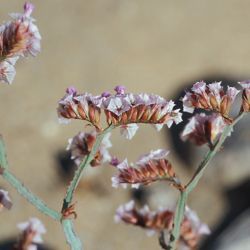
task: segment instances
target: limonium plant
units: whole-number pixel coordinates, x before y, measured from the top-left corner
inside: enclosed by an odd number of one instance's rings
[[[163,207],[153,212],[146,204],[141,208],[137,208],[134,201],[129,201],[119,207],[115,213],[115,222],[121,222],[143,228],[150,235],[154,234],[158,235],[160,246],[164,249],[172,250],[179,249],[196,249],[202,237],[210,233],[208,226],[199,220],[198,215],[188,207],[188,197],[197,185],[209,163],[220,150],[225,140],[233,131],[234,126],[250,111],[250,81],[239,82],[239,89],[228,86],[225,90],[220,81],[208,84],[203,81],[199,81],[194,84],[182,98],[183,110],[175,109],[175,103],[155,94],[127,92],[125,86],[116,86],[113,92],[105,91],[97,95],[82,93],[72,86],[67,88],[65,95],[59,100],[57,110],[59,122],[68,124],[74,120],[80,120],[92,128],[91,132],[81,131],[70,139],[67,148],[71,153],[72,160],[76,163],[77,167],[72,180],[67,187],[61,210],[57,211],[51,208],[22,183],[11,171],[8,164],[3,139],[0,140],[0,175],[26,199],[42,213],[61,223],[67,243],[72,250],[81,250],[84,246],[74,230],[74,223],[77,218],[74,195],[83,174],[85,168],[99,166],[106,162],[115,167],[116,173],[111,179],[111,185],[115,188],[137,188],[141,186],[146,186],[159,181],[168,183],[170,188],[174,189],[180,194],[174,211]],[[130,140],[134,137],[141,123],[151,125],[158,131],[165,125],[169,127],[174,126],[182,122],[182,112],[192,113],[195,109],[201,112],[191,117],[180,136],[184,141],[188,140],[199,146],[208,145],[208,151],[194,173],[192,177],[187,183],[183,183],[176,173],[175,168],[168,159],[169,151],[165,149],[155,149],[139,157],[135,163],[129,163],[127,159],[119,159],[111,154],[110,149],[112,145],[110,137],[113,130],[119,129],[122,136]],[[15,75],[15,65],[18,59],[31,55],[36,56],[40,50],[40,35],[34,19],[30,17],[35,7],[30,3],[25,3],[23,14],[10,14],[12,20],[0,26],[0,81],[11,85]],[[19,249],[37,249],[37,244],[42,243],[42,235],[47,231],[39,219],[31,217],[28,221],[17,224],[21,232],[14,248]],[[12,203],[8,191],[0,189],[0,209],[11,209]],[[230,112],[235,103],[236,95],[241,95],[241,103],[238,114],[233,117]]]

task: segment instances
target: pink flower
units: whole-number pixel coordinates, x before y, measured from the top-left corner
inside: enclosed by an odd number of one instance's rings
[[[138,226],[147,230],[148,235],[161,232],[165,230],[170,233],[172,229],[173,225],[174,212],[170,210],[161,208],[156,211],[150,211],[147,205],[140,209],[137,209],[134,201],[131,201],[126,204],[120,206],[117,210],[114,218],[116,222],[124,222],[131,225]],[[207,225],[201,222],[195,212],[186,207],[184,218],[181,225],[180,232],[180,238],[178,242],[178,249],[183,249],[187,250],[196,249],[200,239],[202,235],[210,234],[210,231]],[[167,236],[168,240],[171,238]],[[170,242],[166,242],[167,245]]]
[[[3,207],[9,209],[11,209],[12,205],[12,203],[7,191],[6,191],[2,189],[0,189],[0,209],[1,211]]]
[[[80,132],[74,137],[70,139],[69,138],[69,143],[66,149],[71,151],[71,157],[75,162],[78,166],[83,160],[91,151],[97,135],[96,131],[94,131],[89,133],[84,132]],[[107,133],[105,137],[104,137],[102,141],[99,149],[94,158],[91,162],[91,166],[97,166],[102,164],[103,163],[108,162],[112,159],[109,153],[108,148],[112,147],[112,145],[110,139],[111,133]]]
[[[250,81],[248,80],[240,82],[239,83],[243,89],[242,96],[242,102],[241,111],[245,112],[249,112],[250,110]]]
[[[226,125],[222,117],[221,116],[216,114],[208,115],[207,115],[203,113],[193,116],[185,127],[181,135],[182,140],[187,141],[185,140],[189,140],[191,141],[197,145],[202,145],[208,143],[211,147],[215,141],[222,133]]]
[[[125,89],[122,85],[115,88],[117,94],[113,95],[106,91],[100,95],[96,96],[87,93],[79,94],[75,91],[67,90],[66,95],[59,101],[58,114],[60,121],[66,122],[67,120],[74,119],[79,119],[87,121],[96,127],[99,131],[102,130],[101,120],[100,117],[102,114],[106,116],[106,121],[108,126],[112,125],[116,127],[122,126],[121,131],[127,137],[131,137],[131,133],[135,133],[136,129],[136,125],[126,126],[130,124],[143,123],[152,124],[156,126],[158,130],[165,124],[169,127],[173,124],[173,122],[177,124],[182,121],[180,109],[173,110],[175,105],[173,101],[167,101],[163,98],[159,96],[151,94],[151,95],[143,93],[141,94],[125,93]]]
[[[0,81],[10,84],[13,82],[16,72],[14,66],[10,63],[8,63],[10,62],[6,60],[1,62],[0,63]]]
[[[39,244],[43,242],[42,238],[42,234],[46,233],[46,230],[44,226],[40,220],[36,218],[30,218],[27,222],[23,222],[18,224],[17,226],[22,232],[22,234],[18,243],[18,247],[21,249],[25,249],[24,248],[28,250],[36,250],[37,248],[36,243],[40,243]]]
[[[122,125],[120,127],[120,131],[121,135],[127,139],[131,140],[136,133],[138,129],[139,128],[137,124],[133,123],[132,124]]]
[[[221,82],[216,82],[208,85],[202,81],[194,84],[190,91],[186,93],[183,99],[183,107],[184,111],[191,113],[193,112],[194,108],[197,108],[219,112],[223,117],[227,119],[231,106],[234,101],[236,96],[240,92],[236,88],[228,86],[226,93],[221,85]]]
[[[39,31],[37,27],[34,23],[34,19],[30,17],[34,7],[31,3],[25,3],[24,8],[24,14],[17,13],[13,13],[9,15],[14,19],[0,26],[0,81],[7,83],[12,83],[15,75],[15,71],[14,67],[15,63],[19,58],[21,56],[26,56],[30,55],[35,56],[40,52],[40,43],[41,37]]]
[[[128,165],[127,159],[121,162],[117,166],[119,173],[112,178],[112,186],[116,188],[120,186],[126,188],[127,184],[131,184],[132,188],[137,188],[141,185],[147,185],[158,180],[164,180],[168,181],[177,188],[181,190],[182,186],[176,176],[172,166],[169,161],[165,159],[165,158],[168,153],[167,151],[158,149],[160,150],[152,151],[148,154],[141,157],[135,165],[133,164]]]
[[[159,232],[165,229],[166,229],[170,230],[172,226],[173,220],[173,212],[169,210],[165,209],[160,209],[156,212],[148,210],[150,209],[146,205],[142,208],[138,210],[135,206],[135,201],[131,201],[126,204],[122,205],[117,209],[116,214],[114,218],[117,223],[122,221],[128,224],[129,224],[141,227],[147,230],[149,234],[147,235],[151,235],[155,232]]]

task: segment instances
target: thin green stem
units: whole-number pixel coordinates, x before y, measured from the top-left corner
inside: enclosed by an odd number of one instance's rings
[[[65,236],[66,236],[67,243],[69,244],[72,250],[82,250],[82,245],[81,241],[77,236],[73,228],[73,224],[72,220],[68,219],[64,219],[63,221],[62,219],[62,224]]]
[[[90,164],[96,154],[103,139],[105,135],[113,129],[113,126],[109,126],[109,127],[102,131],[97,137],[94,144],[92,149],[89,155],[86,156],[75,172],[73,179],[67,189],[66,195],[64,199],[63,204],[62,210],[63,210],[67,209],[72,202],[74,193],[82,176],[83,172],[83,169]]]
[[[55,220],[59,221],[61,217],[61,215],[56,211],[50,208],[38,197],[34,194],[27,188],[25,187],[23,183],[16,178],[8,169],[1,168],[1,174],[4,179],[13,187],[15,188],[18,193],[19,193],[33,205],[40,211],[44,214],[50,217]]]
[[[179,199],[177,205],[174,218],[174,223],[170,238],[169,250],[173,250],[175,249],[178,238],[179,240],[181,223],[183,219],[185,211],[185,208],[188,196],[191,191],[196,187],[204,172],[206,168],[209,164],[210,162],[216,154],[221,148],[221,147],[228,136],[232,131],[233,128],[237,123],[244,115],[244,113],[241,113],[232,123],[225,128],[222,134],[215,145],[209,150],[200,164],[197,169],[193,176],[186,186],[184,190],[185,191],[182,191]]]
[[[98,135],[93,146],[91,151],[89,155],[85,157],[85,158],[79,166],[75,173],[72,181],[67,189],[66,195],[63,202],[62,211],[65,211],[71,205],[73,198],[74,193],[82,176],[84,168],[88,166],[95,156],[99,149],[101,143],[105,135],[109,132],[115,127],[111,126],[110,126],[104,130],[100,133]],[[82,244],[80,240],[74,231],[72,221],[66,218],[61,218],[61,221],[67,241],[71,248],[71,250],[81,250],[82,248]]]

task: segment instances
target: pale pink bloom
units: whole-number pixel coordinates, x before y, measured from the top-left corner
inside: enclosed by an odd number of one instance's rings
[[[197,214],[192,210],[188,207],[186,205],[185,212],[185,218],[191,222],[192,229],[199,235],[207,235],[211,233],[211,232],[207,224],[201,222]]]
[[[109,111],[113,113],[119,117],[121,114],[129,110],[130,108],[130,106],[124,98],[120,96],[110,96],[112,97],[108,97],[104,102],[104,108]]]
[[[0,211],[1,211],[3,207],[9,209],[11,209],[12,205],[11,199],[10,198],[8,194],[8,191],[6,191],[2,189],[0,189]]]
[[[137,124],[133,123],[129,124],[123,125],[120,126],[120,134],[127,139],[131,140],[133,138],[137,131],[139,127]]]
[[[174,185],[178,189],[182,188],[180,182],[176,176],[172,166],[170,162],[165,158],[169,152],[164,150],[158,149],[160,150],[152,151],[150,153],[143,156],[136,162],[135,167],[133,163],[129,165],[127,159],[121,162],[117,166],[118,172],[115,176],[111,178],[112,182],[112,186],[116,188],[120,186],[126,188],[128,184],[133,188],[137,188],[141,185],[148,185],[156,181],[160,180],[164,180],[169,182]]]
[[[23,235],[22,237],[25,238],[22,240],[26,241],[29,245],[27,249],[30,250],[37,249],[35,244],[37,243],[39,244],[43,242],[42,235],[46,233],[46,231],[45,227],[41,221],[37,218],[30,218],[28,221],[20,223],[16,226],[22,231]]]
[[[242,96],[242,102],[241,111],[248,112],[250,111],[250,81],[248,80],[244,81],[238,83],[242,86],[243,89]]]
[[[183,108],[185,112],[193,113],[194,108],[198,108],[206,110],[215,111],[220,113],[224,118],[228,118],[228,116],[231,106],[234,101],[236,96],[240,92],[236,88],[227,86],[227,91],[224,91],[223,87],[221,86],[221,82],[216,82],[208,85],[202,81],[194,84],[190,91],[186,93],[182,100],[183,102]]]
[[[138,165],[144,165],[148,163],[150,161],[155,160],[159,160],[164,158],[168,155],[170,151],[168,151],[164,149],[160,149],[156,150],[151,150],[149,153],[142,155],[136,163]]]
[[[68,142],[67,150],[71,151],[71,159],[73,159],[78,166],[82,161],[91,151],[97,135],[96,131],[91,131],[93,132],[80,132],[74,137],[69,139]],[[109,162],[111,159],[108,149],[113,146],[110,140],[111,133],[107,133],[104,137],[101,143],[98,151],[96,155],[90,164],[94,166],[100,165],[102,163]]]
[[[185,140],[189,140],[191,141],[197,145],[201,145],[207,143],[209,143],[210,146],[214,142],[223,131],[226,125],[222,117],[221,116],[216,114],[208,115],[202,113],[194,116],[193,116],[185,127],[181,135],[182,140],[187,141]]]
[[[123,222],[133,225],[141,227],[145,229],[146,229],[147,233],[148,236],[152,236],[155,232],[159,232],[163,230],[168,230],[171,228],[173,220],[173,212],[167,209],[159,209],[156,211],[150,211],[149,207],[146,205],[141,208],[142,209],[137,209],[133,200],[132,200],[127,203],[120,206],[118,208],[114,217],[114,219],[116,223]]]
[[[3,61],[1,62],[0,63],[0,81],[10,84],[13,82],[16,72],[14,66],[10,63],[7,61]]]

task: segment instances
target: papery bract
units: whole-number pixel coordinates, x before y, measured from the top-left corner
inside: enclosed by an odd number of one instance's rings
[[[46,233],[46,230],[42,222],[37,218],[30,218],[27,222],[23,222],[18,224],[17,226],[22,232],[20,239],[18,243],[18,249],[25,249],[30,250],[37,249],[36,243],[38,243],[39,244],[43,242],[42,238],[42,234]]]
[[[226,92],[221,85],[221,82],[216,82],[208,85],[202,81],[194,84],[190,91],[188,91],[182,99],[183,103],[183,107],[184,111],[192,113],[195,107],[197,108],[219,112],[223,117],[227,119],[228,117],[231,106],[234,101],[236,96],[240,92],[236,88],[228,86]]]
[[[83,158],[87,156],[91,151],[95,142],[97,134],[96,131],[93,131],[88,133],[86,132],[80,132],[74,137],[70,139],[69,138],[69,143],[66,149],[71,151],[71,157],[75,162],[78,165],[82,162]],[[108,162],[112,159],[109,153],[108,148],[112,147],[112,145],[110,139],[111,133],[107,133],[103,139],[99,148],[99,149],[91,162],[91,166],[97,166],[101,164],[101,163]]]
[[[12,205],[11,199],[10,198],[8,192],[2,189],[0,189],[0,210],[2,210],[2,208],[11,209]]]
[[[148,154],[140,158],[136,164],[136,167],[133,166],[133,164],[128,164],[127,160],[125,160],[116,166],[119,172],[116,176],[112,177],[112,186],[116,188],[116,187],[120,186],[125,187],[130,183],[133,187],[137,188],[141,185],[147,185],[158,180],[166,180],[181,190],[181,186],[169,161],[164,158],[169,153],[164,150],[155,150],[157,151],[152,151]]]
[[[246,112],[250,112],[250,80],[245,80],[247,81],[243,81],[239,82],[239,83],[243,89],[242,96],[242,102],[241,111]]]
[[[226,125],[223,118],[219,115],[217,114],[207,115],[203,113],[202,113],[194,116],[193,116],[185,127],[181,135],[182,140],[187,141],[185,140],[189,140],[192,142],[197,145],[202,145],[207,143],[211,146],[215,141],[218,137],[220,135],[221,135]]]

